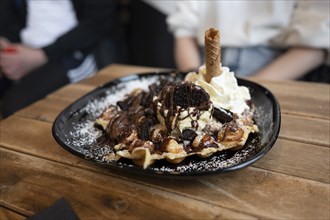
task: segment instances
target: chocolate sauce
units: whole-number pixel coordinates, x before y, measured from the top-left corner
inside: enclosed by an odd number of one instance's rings
[[[212,106],[209,94],[201,87],[191,82],[174,82],[162,79],[160,81],[149,86],[149,92],[139,90],[135,90],[124,99],[116,103],[120,109],[113,114],[106,129],[106,135],[99,139],[100,142],[107,143],[110,147],[122,143],[121,149],[128,149],[131,153],[136,147],[143,147],[149,149],[152,154],[153,152],[160,153],[165,152],[170,141],[175,140],[181,144],[187,152],[197,152],[208,147],[218,147],[216,141],[224,140],[229,136],[239,137],[239,132],[236,122],[237,115],[227,110],[220,108],[213,108],[212,115],[215,119],[224,124],[221,131],[210,128],[204,128],[204,134],[198,142],[193,146],[192,142],[196,143],[197,137],[197,131],[199,127],[198,121],[204,111],[208,111]],[[191,129],[184,129],[176,138],[171,136],[172,131],[179,132],[177,128],[178,124],[178,116],[187,110],[186,118],[180,118],[180,120],[191,117]],[[164,119],[166,129],[160,126],[157,116],[157,110]]]
[[[191,123],[191,127],[195,129],[196,130],[197,130],[199,125],[197,120],[192,120]]]
[[[129,146],[128,151],[131,152],[136,148],[141,147],[143,147],[149,149],[150,153],[153,153],[155,149],[155,147],[153,143],[149,141],[144,141],[140,139],[135,139]]]
[[[150,92],[146,92],[141,90],[135,90],[130,94],[126,96],[123,100],[116,102],[120,109],[113,117],[111,117],[105,132],[108,136],[100,138],[101,143],[108,142],[108,145],[113,146],[122,143],[128,147],[126,148],[130,151],[137,147],[145,147],[153,150],[154,146],[151,141],[151,127],[159,123],[157,116],[156,109],[152,100],[155,95],[160,92],[163,87],[166,88],[166,85],[172,83],[169,81],[162,80],[149,86]],[[163,142],[164,132],[157,131],[159,135],[157,137],[159,143]]]
[[[161,152],[166,152],[167,147],[170,141],[174,139],[173,138],[169,136],[165,137],[160,145],[159,144],[158,150]]]
[[[201,115],[200,111],[207,110],[210,108],[211,104],[210,98],[208,93],[201,87],[193,83],[188,81],[177,83],[165,86],[160,92],[158,99],[154,100],[154,104],[161,103],[160,113],[165,119],[165,125],[169,134],[176,127],[178,122],[176,119],[175,115],[178,115],[182,112],[188,110],[189,107],[194,107],[196,110],[192,112],[187,112],[189,117],[194,116],[198,119],[191,123],[193,128],[198,128],[198,124],[197,121]]]

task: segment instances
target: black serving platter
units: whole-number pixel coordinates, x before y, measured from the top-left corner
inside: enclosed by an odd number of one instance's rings
[[[178,176],[197,176],[211,174],[217,174],[240,169],[250,165],[258,160],[266,154],[272,147],[277,139],[279,133],[281,120],[280,107],[274,95],[267,89],[260,85],[250,81],[242,79],[238,79],[238,84],[247,87],[250,92],[252,100],[256,108],[254,119],[259,128],[259,132],[255,134],[251,134],[245,146],[241,149],[237,151],[225,151],[217,153],[208,158],[203,159],[196,156],[192,156],[185,159],[182,163],[175,165],[169,163],[165,161],[158,161],[146,169],[133,164],[130,160],[122,159],[116,162],[110,162],[102,160],[102,155],[109,151],[109,147],[103,146],[97,146],[96,138],[101,135],[101,130],[94,126],[94,119],[111,103],[115,103],[124,95],[136,88],[142,87],[147,88],[149,84],[160,79],[160,77],[168,77],[175,80],[182,80],[185,74],[172,72],[149,73],[138,74],[120,78],[110,82],[94,90],[75,101],[59,114],[53,124],[52,131],[54,137],[58,144],[71,153],[86,159],[112,168],[136,173],[169,177]]]

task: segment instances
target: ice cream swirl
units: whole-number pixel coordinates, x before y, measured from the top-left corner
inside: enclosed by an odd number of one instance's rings
[[[220,76],[213,77],[209,83],[207,83],[204,77],[206,73],[206,69],[205,64],[199,68],[199,73],[191,72],[186,76],[185,80],[190,81],[200,86],[210,95],[210,99],[216,108],[221,108],[226,109],[238,115],[240,115],[246,110],[250,109],[246,102],[251,99],[248,88],[243,86],[238,86],[237,80],[234,75],[234,73],[230,71],[228,67],[224,67],[220,66],[221,72]]]

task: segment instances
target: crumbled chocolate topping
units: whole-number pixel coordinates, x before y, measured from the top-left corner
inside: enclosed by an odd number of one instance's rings
[[[201,87],[193,83],[188,81],[182,82],[166,86],[160,91],[160,96],[158,101],[163,102],[165,108],[171,110],[175,111],[178,106],[186,110],[188,107],[194,107],[205,110],[209,108],[211,103],[209,94]]]
[[[116,103],[118,104],[122,111],[118,111],[115,117],[111,118],[105,133],[108,133],[109,139],[110,142],[114,142],[116,144],[123,142],[125,142],[127,138],[131,135],[132,131],[137,131],[137,138],[144,140],[149,140],[149,131],[150,127],[154,124],[154,118],[150,117],[153,113],[146,114],[145,109],[140,103],[144,100],[143,97],[146,93],[143,91],[135,91],[128,96],[122,101]]]
[[[197,135],[197,134],[194,130],[188,129],[186,129],[182,132],[181,136],[183,140],[187,140],[192,141]]]

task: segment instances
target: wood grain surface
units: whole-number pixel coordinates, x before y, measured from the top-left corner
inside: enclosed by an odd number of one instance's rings
[[[283,82],[255,81],[271,90],[281,104],[282,123],[279,137],[273,148],[261,159],[251,166],[238,171],[217,175],[192,178],[169,179],[146,176],[110,169],[72,155],[57,144],[51,134],[52,124],[59,113],[78,98],[109,81],[124,75],[157,71],[163,71],[165,69],[120,65],[110,65],[93,77],[78,83],[66,86],[0,122],[0,149],[1,156],[0,165],[1,171],[0,178],[1,182],[0,219],[23,219],[36,213],[63,197],[68,200],[77,214],[82,219],[252,219],[330,219],[330,147],[329,143],[330,123],[330,90],[330,85],[287,81]]]
[[[0,207],[0,219],[3,220],[21,220],[26,219],[26,216],[21,215],[16,212],[12,211],[1,206]]]

